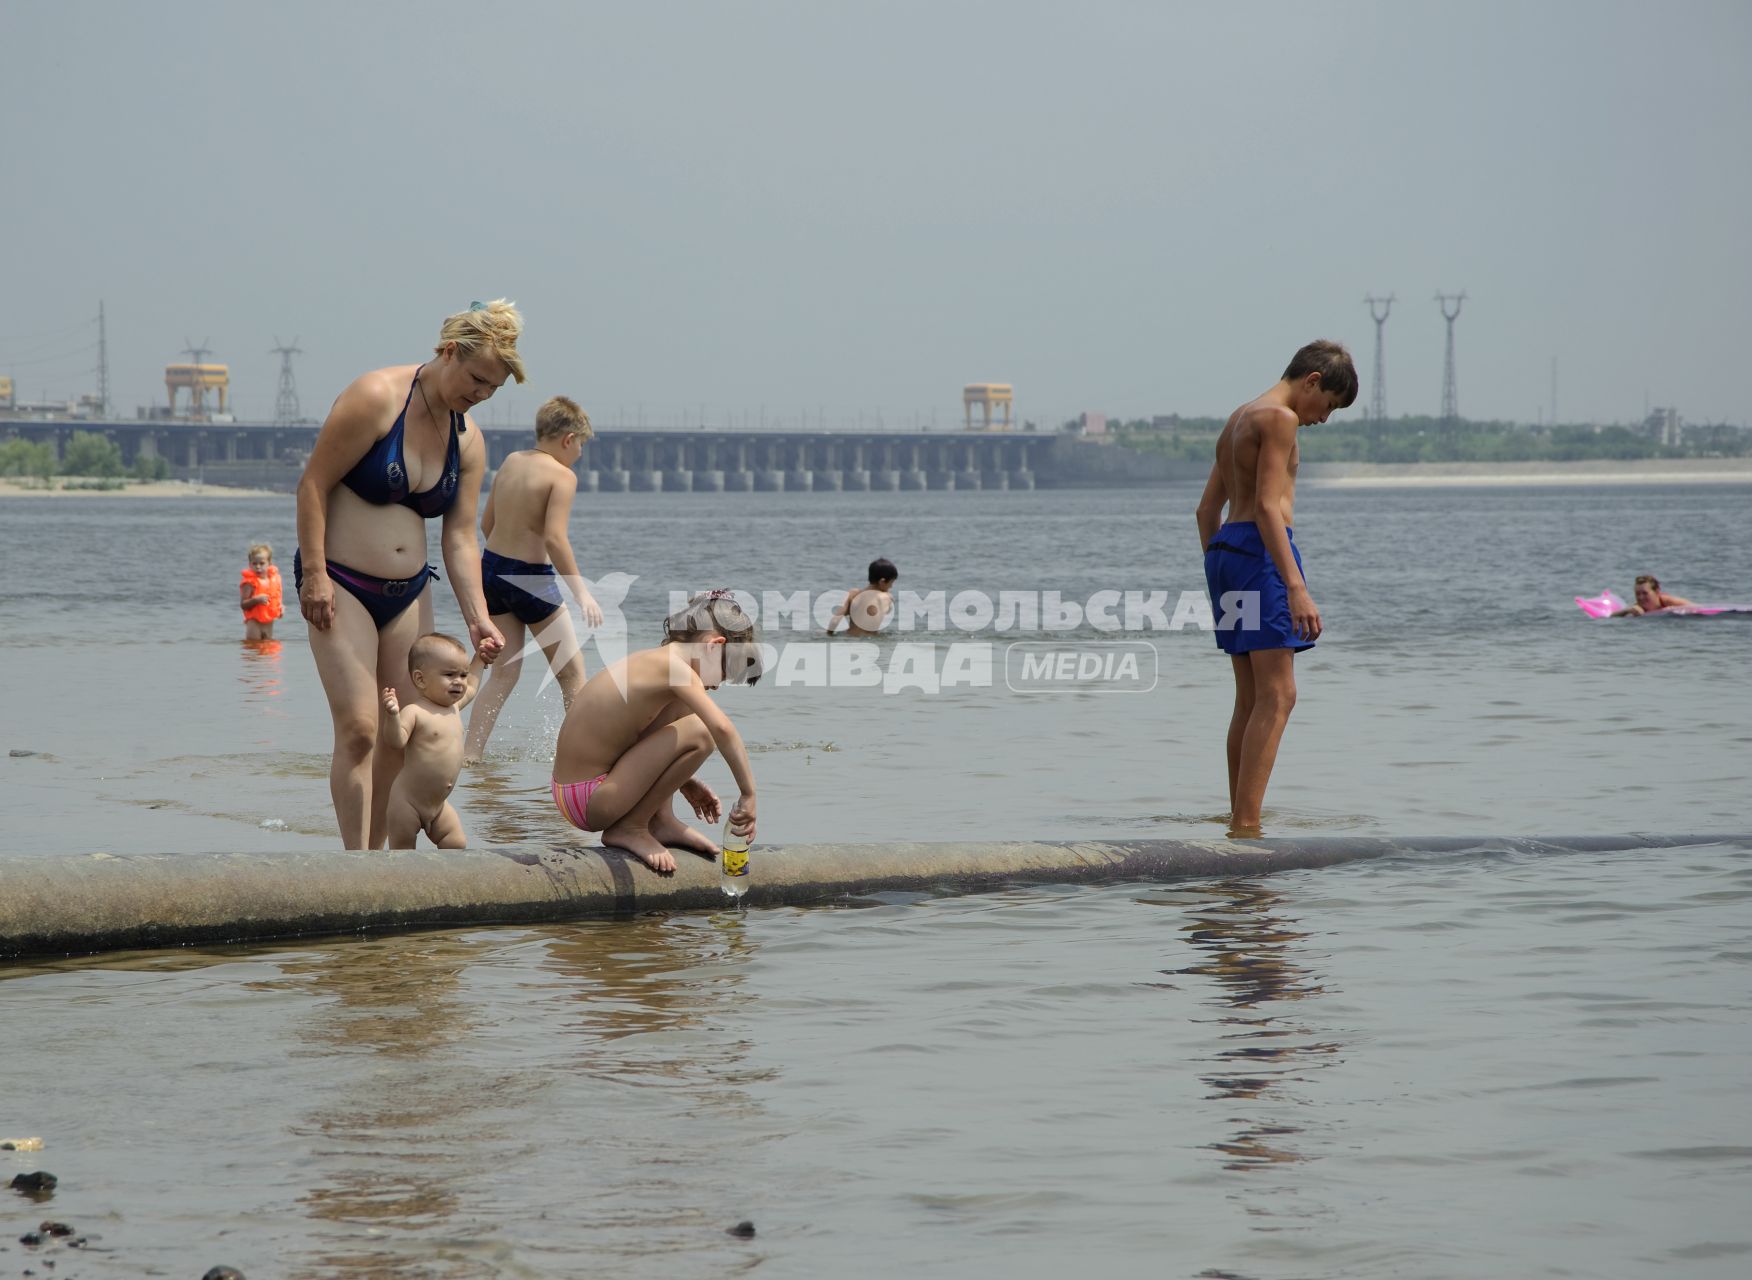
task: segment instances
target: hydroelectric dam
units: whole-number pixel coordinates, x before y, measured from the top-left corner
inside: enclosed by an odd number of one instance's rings
[[[867,432],[842,431],[622,430],[607,428],[586,444],[577,468],[582,492],[969,491],[1124,486],[1204,479],[1209,461],[1189,462],[1062,433],[975,431]],[[137,419],[100,420],[0,418],[0,436],[50,444],[60,458],[75,431],[101,435],[114,442],[128,468],[141,458],[163,458],[173,478],[292,492],[316,438],[319,425]],[[490,469],[534,441],[534,427],[479,426],[488,444]]]

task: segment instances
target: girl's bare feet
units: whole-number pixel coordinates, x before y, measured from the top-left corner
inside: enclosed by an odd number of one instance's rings
[[[651,834],[668,847],[685,849],[709,860],[715,859],[719,852],[718,846],[711,838],[683,822],[671,812],[656,814],[650,826]]]
[[[654,871],[665,874],[673,873],[676,865],[673,855],[649,828],[622,821],[604,829],[601,837],[605,845],[622,849],[632,854]]]

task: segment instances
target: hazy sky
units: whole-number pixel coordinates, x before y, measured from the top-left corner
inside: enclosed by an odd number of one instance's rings
[[[305,413],[319,417],[347,380],[370,368],[422,358],[446,313],[501,295],[524,308],[531,383],[486,407],[489,422],[528,415],[547,394],[572,393],[605,425],[642,403],[647,418],[810,415],[958,418],[963,382],[1012,381],[1021,415],[1054,423],[1085,407],[1123,415],[1222,413],[1269,384],[1300,342],[1328,335],[1353,346],[1369,397],[1374,334],[1363,295],[1398,294],[1386,333],[1390,414],[1439,410],[1444,327],[1433,294],[1468,291],[1456,334],[1461,414],[1533,421],[1548,410],[1555,357],[1560,419],[1626,420],[1671,403],[1689,420],[1752,422],[1745,349],[1752,332],[1752,6],[1744,1],[1467,3],[771,2],[481,3],[6,0],[0,363],[29,398],[91,390],[88,318],[107,303],[114,403],[125,413],[163,397],[162,368],[192,338],[230,366],[239,414],[271,416],[277,380],[276,336],[304,347],[295,367]]]

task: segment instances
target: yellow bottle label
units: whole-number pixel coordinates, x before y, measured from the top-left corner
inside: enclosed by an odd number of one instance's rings
[[[721,863],[723,874],[734,877],[739,877],[747,874],[748,861],[749,856],[747,850],[737,850],[723,849],[721,855]]]

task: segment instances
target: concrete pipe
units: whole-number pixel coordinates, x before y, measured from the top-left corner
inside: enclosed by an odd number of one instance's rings
[[[0,856],[0,958],[342,934],[367,930],[623,917],[638,912],[724,908],[716,863],[680,852],[677,873],[660,877],[620,850],[556,843],[443,850],[261,854],[203,853],[119,855],[106,853]],[[745,902],[751,906],[820,904],[880,892],[975,892],[1021,883],[1139,882],[1257,875],[1385,856],[1497,852],[1605,852],[1713,844],[1752,849],[1752,836],[1631,835],[1584,837],[1442,837],[1411,839],[1360,837],[846,845],[812,845],[754,850]]]

